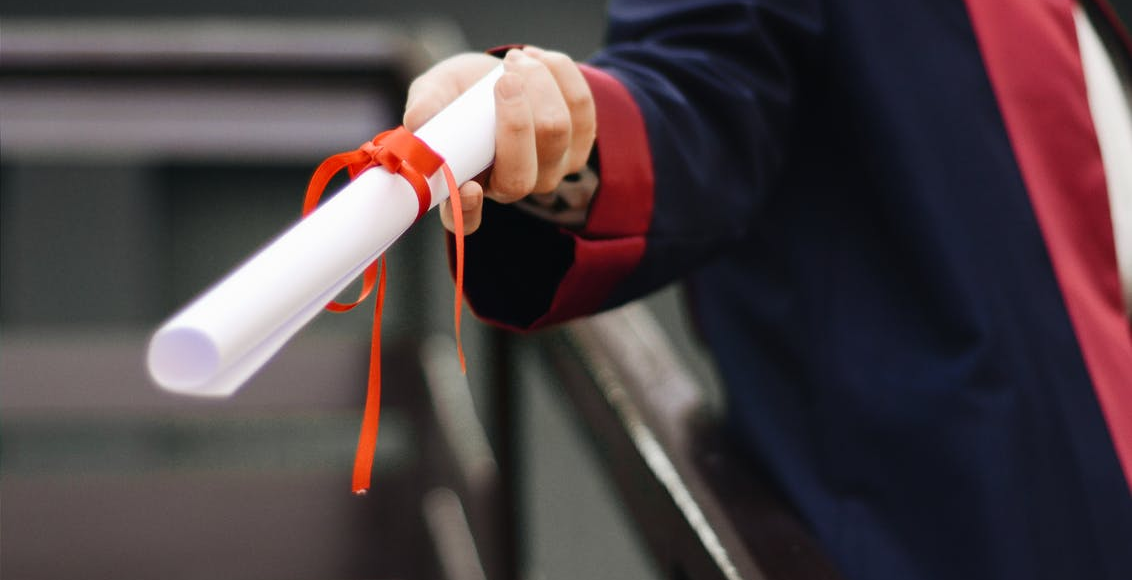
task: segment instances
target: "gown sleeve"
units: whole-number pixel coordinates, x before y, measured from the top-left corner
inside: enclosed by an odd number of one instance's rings
[[[783,161],[800,66],[816,50],[824,22],[816,0],[679,1],[616,0],[610,5],[607,47],[581,67],[596,101],[598,129],[596,147],[600,184],[582,229],[565,229],[504,205],[485,203],[483,226],[466,240],[465,294],[477,316],[513,329],[533,329],[622,304],[682,276],[743,239]]]

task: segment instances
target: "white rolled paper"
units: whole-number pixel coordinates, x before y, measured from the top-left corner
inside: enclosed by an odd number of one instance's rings
[[[168,391],[192,395],[218,397],[231,395],[326,305],[411,226],[418,212],[417,196],[405,179],[378,168],[365,172],[162,325],[151,338],[147,359],[150,375],[157,384]],[[500,65],[414,133],[447,161],[458,183],[464,183],[486,169],[493,160],[495,124],[493,88],[503,70]],[[450,195],[441,171],[430,178],[433,208]]]

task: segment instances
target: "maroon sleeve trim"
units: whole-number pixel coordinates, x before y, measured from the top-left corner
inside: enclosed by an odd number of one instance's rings
[[[653,213],[654,183],[652,162],[644,121],[636,103],[624,85],[610,74],[593,67],[582,65],[581,69],[593,93],[596,105],[598,154],[601,172],[599,189],[592,202],[586,224],[579,233],[561,230],[574,238],[574,262],[565,274],[547,312],[531,326],[537,327],[592,313],[599,309],[621,281],[633,271],[644,256],[647,234]]]
[[[627,238],[603,240],[576,239],[573,266],[567,271],[560,284],[548,311],[531,325],[533,329],[597,312],[619,282],[636,267],[644,253],[645,241],[643,235]]]
[[[511,43],[513,44],[507,44],[496,46],[485,51],[487,54],[501,58],[503,58],[510,49],[521,49],[525,47],[525,44]]]
[[[474,313],[494,325],[518,331],[534,329],[598,311],[621,282],[639,265],[646,251],[646,237],[653,214],[653,169],[644,121],[634,99],[623,85],[610,74],[582,64],[582,70],[595,98],[597,122],[597,146],[600,168],[600,184],[589,209],[586,225],[579,231],[556,228],[545,222],[529,227],[513,222],[499,230],[485,218],[485,228],[467,240],[468,266],[465,290]],[[540,262],[546,268],[521,268],[522,260],[542,260],[560,255],[560,265]],[[519,264],[498,257],[501,249],[513,248],[522,243],[522,251],[510,254]],[[517,284],[537,295],[511,296]],[[498,210],[495,223],[511,214]],[[536,305],[545,299],[545,311]],[[535,311],[523,311],[535,304]],[[450,254],[452,237],[448,235]]]
[[[623,237],[627,235],[643,235],[648,231],[653,212],[654,192],[654,173],[645,124],[637,104],[627,89],[612,75],[594,67],[581,65],[582,72],[590,86],[596,102],[598,134],[597,141],[599,164],[601,169],[599,190],[592,202],[586,224],[581,233],[582,237],[593,238]]]

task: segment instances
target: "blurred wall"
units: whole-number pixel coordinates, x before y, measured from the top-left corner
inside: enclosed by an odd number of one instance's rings
[[[314,0],[280,0],[273,2],[254,0],[199,0],[191,2],[136,0],[44,0],[40,1],[12,0],[0,7],[0,16],[71,17],[157,16],[164,17],[191,16],[256,16],[311,17],[330,19],[378,18],[392,20],[414,20],[441,17],[455,21],[462,30],[471,49],[484,49],[508,43],[533,43],[566,51],[576,58],[583,58],[598,47],[602,37],[604,1],[600,0],[572,0],[568,2],[534,2],[518,0],[416,0],[412,1],[364,0],[357,2],[337,3]]]
[[[126,351],[125,363],[133,375],[115,368],[108,375],[132,389],[142,382],[131,347],[144,332],[294,218],[298,194],[314,162],[278,167],[252,163],[159,162],[153,166],[113,160],[34,160],[7,158],[0,164],[1,268],[6,274],[0,293],[0,332],[9,338],[64,336],[80,355],[100,345]],[[565,402],[554,398],[545,376],[523,378],[533,384],[523,403],[524,432],[522,498],[528,514],[521,523],[529,576],[551,580],[574,577],[652,578],[646,557],[617,506],[617,500]],[[478,49],[509,42],[535,42],[583,57],[600,44],[603,4],[594,0],[540,6],[529,2],[375,1],[336,5],[312,0],[167,2],[50,0],[34,2],[16,0],[0,6],[0,31],[8,18],[151,18],[250,17],[329,21],[380,20],[395,23],[441,19],[456,24],[464,36],[452,43]],[[30,420],[5,408],[5,459],[44,455],[57,459],[48,476],[7,460],[4,468],[8,483],[38,477],[61,481],[62,488],[18,494],[7,484],[4,498],[25,505],[25,514],[65,491],[66,482],[91,475],[92,448],[121,460],[98,468],[108,486],[133,489],[175,466],[181,478],[201,476],[161,451],[153,462],[124,448],[149,449],[170,439],[153,437],[151,430],[170,430],[170,418],[143,409],[132,423],[113,415],[88,412],[85,405],[104,396],[61,385],[49,386],[74,407],[83,406],[83,415],[38,409]],[[177,444],[224,450],[227,465],[210,456],[192,468],[229,478],[274,477],[274,471],[254,468],[256,456],[295,455],[294,440],[315,439],[318,445],[349,453],[357,416],[354,407],[329,421],[333,442],[311,436],[309,423],[319,419],[329,397],[324,386],[316,390],[318,403],[297,411],[255,409],[259,422],[236,416],[237,430],[219,443],[215,432],[223,411],[236,414],[229,403],[196,416]],[[450,283],[442,261],[413,259],[438,245],[439,225],[433,219],[398,244],[403,259],[395,259],[383,335],[387,342],[409,331],[408,319],[427,318],[427,309],[404,295],[414,276],[431,276],[444,291],[435,328],[450,334]],[[364,345],[369,319],[364,313],[338,317],[321,316],[303,336],[319,333]],[[299,470],[331,478],[347,473],[348,457],[311,452]],[[475,324],[464,326],[473,383],[482,384],[490,366]],[[146,561],[154,570],[177,571],[183,564],[168,555],[174,542],[155,536],[156,546]],[[128,519],[101,525],[108,543],[129,537],[145,526]],[[11,542],[5,572],[16,571],[39,554],[23,543]],[[276,437],[280,444],[256,448],[254,426],[285,427],[297,422],[301,425]],[[381,447],[389,448],[408,434],[385,407]],[[136,560],[107,555],[104,567],[118,567],[120,578],[145,575]],[[330,528],[360,512],[318,508]],[[301,559],[312,568],[350,559],[335,552]],[[378,468],[390,495],[397,464],[386,456]],[[180,405],[145,386],[130,399]],[[84,557],[81,550],[61,550],[59,570]],[[20,530],[21,512],[6,510],[4,526]],[[31,363],[8,355],[6,370]],[[9,382],[3,387],[10,405],[12,392],[25,386]],[[184,249],[182,240],[203,240],[208,244]],[[359,381],[335,381],[351,393]],[[414,274],[412,264],[423,262],[429,272]],[[80,437],[90,443],[80,450],[73,442]],[[319,576],[303,567],[292,574]],[[274,398],[279,392],[275,385],[263,395]],[[42,545],[57,549],[57,541],[47,538]],[[342,498],[321,490],[316,497]],[[277,480],[300,479],[293,472]],[[47,571],[36,577],[64,577]],[[153,504],[139,501],[139,512]],[[154,252],[173,259],[153,259]],[[229,530],[232,537],[251,535]]]
[[[532,43],[565,51],[578,59],[584,58],[599,47],[602,40],[605,2],[601,0],[572,0],[568,2],[536,2],[517,0],[417,0],[409,2],[386,0],[365,0],[358,2],[336,4],[313,0],[278,0],[267,5],[259,0],[199,0],[192,2],[133,0],[104,0],[97,2],[86,0],[11,0],[0,7],[0,18],[8,16],[57,16],[80,17],[149,16],[264,16],[338,18],[349,19],[357,17],[417,20],[440,16],[454,21],[462,28],[468,45],[475,50],[510,43]],[[1132,22],[1132,0],[1109,0],[1126,23]]]

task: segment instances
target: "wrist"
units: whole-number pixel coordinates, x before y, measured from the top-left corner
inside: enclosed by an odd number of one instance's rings
[[[600,184],[597,171],[588,164],[579,171],[566,176],[553,191],[543,194],[530,194],[515,204],[516,207],[533,216],[566,228],[579,230],[585,226],[590,206]]]

